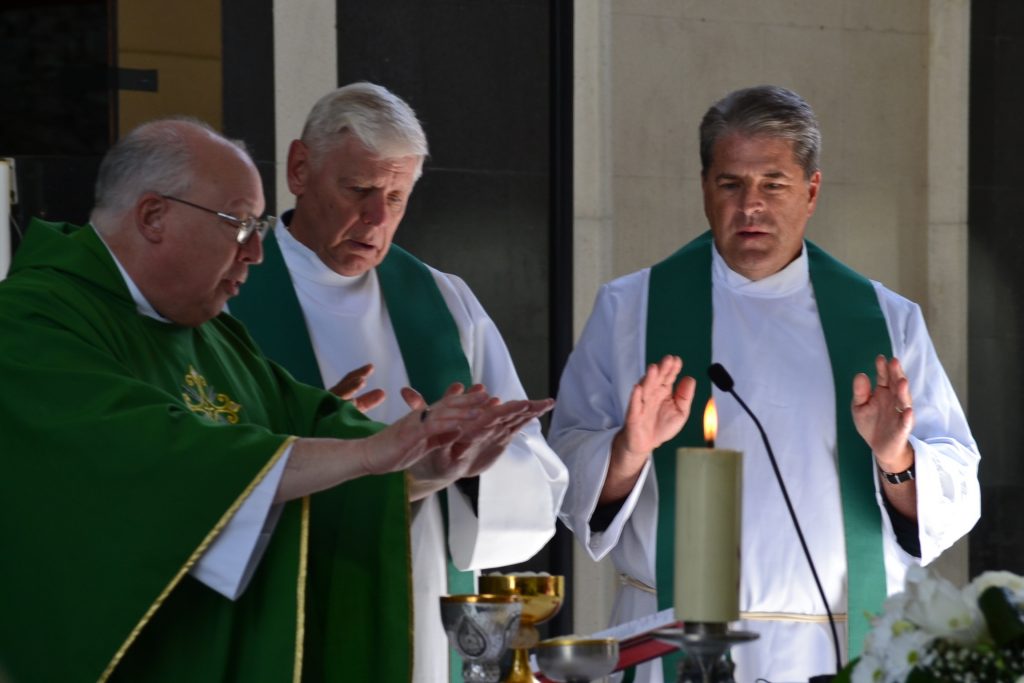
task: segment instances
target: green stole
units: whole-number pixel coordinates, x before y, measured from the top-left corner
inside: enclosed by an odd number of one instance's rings
[[[876,503],[871,449],[856,431],[850,409],[852,378],[860,371],[874,377],[874,358],[881,353],[891,358],[891,339],[872,284],[807,240],[810,277],[832,367],[835,387],[838,462],[848,566],[848,658],[857,657],[870,626],[867,615],[879,612],[886,595],[880,512]],[[646,363],[657,362],[668,353],[680,356],[698,383],[692,406],[698,418],[712,391],[704,370],[711,364],[712,299],[711,292],[711,234],[707,232],[651,268],[647,320]],[[654,452],[659,494],[656,569],[658,610],[674,606],[673,565],[675,530],[675,506],[676,450],[684,446],[704,446],[702,421],[691,416],[681,432]],[[664,658],[665,681],[674,680],[678,655]],[[697,330],[698,334],[683,334],[687,330]]]
[[[411,386],[429,403],[439,400],[452,382],[460,382],[468,388],[472,383],[471,370],[462,348],[457,326],[428,268],[405,250],[392,244],[385,259],[377,268],[378,280]],[[300,381],[317,386],[323,385],[308,329],[285,262],[275,235],[271,231],[264,240],[264,261],[258,268],[253,269],[241,295],[232,300],[230,306],[232,314],[243,320],[265,354],[285,367]],[[475,592],[474,574],[457,569],[449,554],[447,563],[448,591],[452,594],[471,594]],[[449,664],[451,682],[461,682],[461,660],[451,648]],[[442,491],[439,501],[447,530],[448,507],[446,491]]]

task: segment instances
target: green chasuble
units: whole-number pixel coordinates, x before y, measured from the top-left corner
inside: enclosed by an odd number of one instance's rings
[[[855,430],[850,409],[850,388],[854,375],[861,371],[873,376],[875,357],[881,353],[891,358],[891,339],[872,284],[811,243],[806,241],[810,276],[835,380],[838,461],[847,552],[849,657],[858,655],[869,626],[867,615],[879,612],[886,595],[880,512],[876,502],[872,468],[863,466],[873,458],[869,447]],[[693,413],[681,433],[654,452],[659,498],[656,574],[659,610],[673,607],[673,561],[675,530],[675,486],[676,450],[683,446],[704,446],[701,414],[712,390],[704,370],[711,364],[712,299],[711,294],[711,234],[705,233],[651,269],[649,288],[646,362],[657,362],[666,354],[680,355],[697,381]],[[677,656],[664,658],[666,680],[674,680]],[[756,562],[756,558],[743,558],[743,562]]]
[[[393,243],[385,259],[377,268],[376,273],[410,384],[429,404],[439,399],[454,381],[469,387],[472,383],[471,370],[461,345],[458,328],[428,268],[416,258]],[[264,352],[305,382],[323,386],[311,340],[297,296],[275,235],[270,232],[264,242],[264,262],[253,270],[241,294],[230,303],[232,313],[245,323]],[[448,557],[448,591],[453,594],[467,594],[475,592],[473,573],[459,571]],[[450,663],[451,681],[461,681],[461,661],[452,649]],[[441,491],[441,512],[447,517],[446,491]]]
[[[380,427],[326,392],[300,383],[261,354],[242,326],[227,314],[192,329],[140,316],[113,259],[93,229],[34,221],[17,253],[9,279],[0,284],[0,469],[0,587],[0,671],[14,682],[99,680],[200,682],[408,680],[408,661],[393,654],[409,637],[407,495],[402,475],[362,478],[285,506],[246,590],[231,602],[187,573],[295,436],[358,438],[372,434]],[[332,515],[310,515],[310,501]],[[364,515],[371,500],[379,515]]]

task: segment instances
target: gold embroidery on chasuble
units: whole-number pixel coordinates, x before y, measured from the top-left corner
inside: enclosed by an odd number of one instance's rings
[[[204,415],[215,422],[237,424],[239,420],[238,413],[241,409],[241,405],[235,402],[225,393],[217,393],[214,388],[208,385],[207,380],[190,365],[184,381],[182,396],[186,406],[193,412]]]

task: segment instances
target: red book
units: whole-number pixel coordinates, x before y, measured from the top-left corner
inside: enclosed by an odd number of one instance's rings
[[[654,659],[660,658],[675,651],[679,650],[679,646],[667,640],[659,638],[649,631],[625,640],[620,641],[620,659],[614,671],[618,671]],[[665,628],[681,628],[683,623],[678,621],[666,625]]]

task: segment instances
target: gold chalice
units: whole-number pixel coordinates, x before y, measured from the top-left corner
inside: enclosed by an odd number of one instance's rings
[[[538,643],[540,637],[535,625],[545,622],[554,616],[562,606],[564,594],[564,576],[525,574],[491,574],[479,577],[478,589],[483,593],[499,595],[518,595],[523,605],[519,631],[513,643],[514,653],[512,668],[504,683],[532,683],[534,679],[530,670],[528,651]]]

